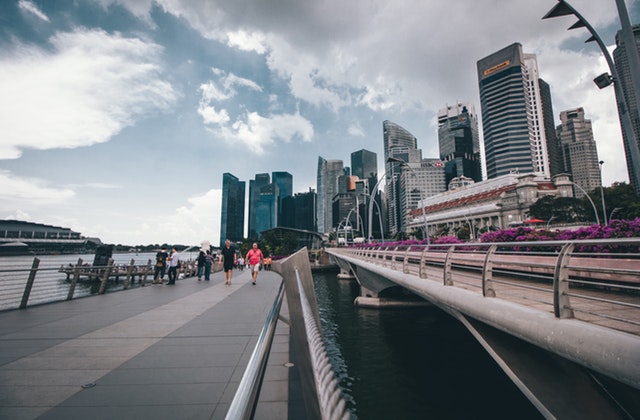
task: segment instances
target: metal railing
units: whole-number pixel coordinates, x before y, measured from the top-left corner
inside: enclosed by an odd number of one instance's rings
[[[334,252],[347,254],[362,260],[428,280],[437,281],[448,286],[454,286],[476,291],[486,297],[497,297],[551,312],[558,318],[574,318],[635,334],[640,336],[640,238],[620,238],[595,240],[522,242],[510,243],[481,243],[421,245],[341,248]]]
[[[253,418],[257,404],[260,389],[264,376],[274,336],[279,314],[284,296],[284,282],[281,282],[279,290],[273,305],[268,315],[264,326],[258,338],[258,340],[239,385],[238,389],[225,418],[231,420],[240,419],[249,419]]]

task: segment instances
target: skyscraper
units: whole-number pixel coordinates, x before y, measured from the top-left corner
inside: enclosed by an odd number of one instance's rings
[[[390,121],[385,120],[383,123],[383,143],[385,163],[385,174],[386,178],[385,189],[388,223],[388,227],[391,235],[396,235],[402,228],[402,224],[403,216],[400,212],[400,199],[399,188],[400,176],[402,171],[400,165],[393,163],[387,161],[389,157],[400,159],[408,163],[419,163],[422,159],[421,152],[417,147],[417,138],[404,128]]]
[[[282,209],[283,209],[282,203],[284,198],[289,197],[293,195],[293,182],[292,175],[287,172],[272,172],[272,182],[278,186],[278,207],[279,211],[277,223],[277,226],[284,226],[283,221]]]
[[[255,223],[254,227],[257,239],[261,237],[261,233],[265,231],[276,227],[279,208],[279,200],[278,202],[279,190],[277,184],[271,183],[261,187],[255,205]]]
[[[458,103],[454,106],[448,106],[438,111],[438,134],[440,158],[444,162],[446,186],[453,178],[464,176],[472,179],[477,182],[482,180],[480,156],[480,148],[478,122],[477,115],[472,104],[465,103]]]
[[[559,140],[556,135],[554,117],[550,87],[543,79],[539,79],[540,91],[542,105],[545,134],[549,159],[549,172],[550,178],[564,172],[562,157],[562,149]]]
[[[572,176],[573,181],[584,190],[588,192],[592,191],[599,187],[601,182],[598,156],[596,145],[593,134],[591,120],[585,119],[584,110],[581,106],[580,108],[564,111],[560,113],[561,125],[557,125],[557,135],[562,146],[564,171]],[[577,198],[584,196],[584,194],[579,188],[574,190]]]
[[[489,179],[515,172],[525,173],[532,172],[549,177],[549,166],[541,98],[536,55],[523,53],[521,44],[515,43],[493,54],[478,61],[477,66],[481,101],[487,175]]]
[[[244,238],[244,225],[245,188],[245,182],[240,180],[230,173],[223,173],[222,192],[221,221],[220,237],[221,247],[226,239],[233,241],[238,241]]]
[[[257,238],[260,231],[257,226],[258,222],[257,217],[257,205],[262,188],[270,184],[270,177],[268,173],[262,173],[260,174],[256,174],[255,179],[249,181],[249,208],[248,215],[249,219],[248,234],[248,238]]]
[[[338,191],[338,178],[344,174],[343,160],[327,160],[319,156],[318,160],[317,175],[317,217],[318,231],[321,233],[328,233],[332,230],[333,224],[332,208],[333,198]]]
[[[377,157],[376,153],[364,149],[351,153],[351,174],[362,180],[367,180],[370,190],[377,182],[377,174],[378,170],[377,165]]]
[[[634,140],[640,148],[640,122],[639,111],[637,108],[636,96],[631,76],[631,68],[623,38],[620,31],[615,36],[616,44],[616,48],[613,53],[613,56],[619,80],[614,82],[619,82],[627,105],[628,109],[620,112],[629,112],[631,117],[633,134],[634,139],[629,137],[623,130],[623,140],[627,164],[628,174],[631,185],[633,185],[636,191],[640,191],[640,167],[634,167],[631,157],[631,148]],[[640,55],[640,23],[632,27],[635,40],[635,47]]]

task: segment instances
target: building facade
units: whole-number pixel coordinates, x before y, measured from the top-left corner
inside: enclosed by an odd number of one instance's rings
[[[444,163],[445,175],[447,185],[453,178],[464,176],[472,179],[477,182],[482,181],[478,119],[473,105],[466,103],[460,103],[441,109],[438,113],[438,135],[440,158]]]
[[[333,227],[333,209],[332,205],[334,196],[338,193],[338,180],[340,176],[345,175],[343,160],[328,160],[318,157],[317,178],[317,217],[318,231],[321,233],[330,233]]]
[[[631,76],[631,68],[627,53],[627,49],[620,31],[615,36],[616,47],[613,53],[613,57],[618,75],[619,81],[624,98],[628,108],[627,110],[620,110],[620,112],[628,112],[631,116],[633,136],[627,135],[623,129],[623,140],[630,183],[634,187],[636,191],[640,192],[640,167],[635,167],[631,158],[631,147],[635,141],[635,147],[640,148],[640,112]],[[640,53],[640,23],[632,26],[635,42],[634,48]]]
[[[248,238],[258,238],[260,230],[259,231],[257,215],[258,217],[258,206],[257,206],[260,195],[263,188],[271,184],[270,174],[266,173],[255,174],[255,179],[249,181],[249,200],[248,219],[249,217],[248,226]]]
[[[235,176],[229,173],[223,173],[222,192],[221,221],[220,236],[221,246],[223,246],[225,239],[229,239],[233,241],[239,241],[243,239],[244,235],[245,194],[245,182],[240,180]]]
[[[277,222],[276,226],[284,225],[284,217],[282,213],[283,207],[282,203],[285,198],[293,196],[293,178],[291,174],[287,172],[272,172],[272,182],[277,185],[278,189],[278,211]]]
[[[560,112],[561,124],[557,126],[557,136],[561,143],[563,159],[563,172],[571,175],[574,182],[580,187],[575,190],[576,198],[580,198],[584,196],[583,190],[590,193],[601,185],[601,179],[597,149],[593,134],[591,121],[585,118],[584,108],[581,107]]]
[[[492,178],[511,173],[527,173],[532,172],[549,178],[549,167],[536,55],[523,53],[521,44],[515,43],[478,61],[477,66],[481,102],[487,177]]]
[[[377,154],[365,149],[364,149],[351,153],[351,174],[357,177],[361,180],[367,180],[368,185],[372,187],[377,183],[378,175]]]

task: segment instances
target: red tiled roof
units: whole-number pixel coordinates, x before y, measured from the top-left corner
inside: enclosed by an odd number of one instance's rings
[[[504,192],[514,189],[516,185],[507,185],[493,190],[487,191],[472,195],[458,198],[433,205],[425,207],[425,212],[436,212],[450,208],[467,205],[468,204],[481,202],[497,198]],[[422,208],[411,210],[411,215],[418,216],[422,214]]]

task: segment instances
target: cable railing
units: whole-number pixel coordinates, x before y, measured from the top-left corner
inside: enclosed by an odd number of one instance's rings
[[[592,240],[488,243],[442,244],[423,245],[358,247],[334,249],[338,253],[347,254],[362,260],[424,279],[474,291],[486,297],[495,297],[552,312],[558,318],[573,318],[634,334],[640,335],[640,238],[617,238]]]

